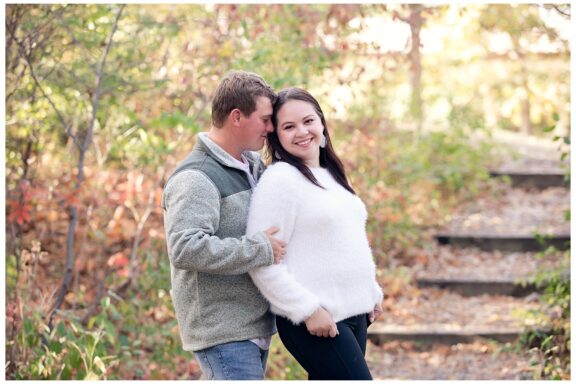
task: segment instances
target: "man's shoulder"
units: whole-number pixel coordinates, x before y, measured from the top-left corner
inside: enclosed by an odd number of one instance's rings
[[[215,159],[208,153],[202,150],[194,149],[184,160],[180,162],[169,178],[172,178],[184,171],[196,170],[201,172],[212,179],[217,174],[225,171],[225,168]]]
[[[244,174],[241,170],[224,165],[208,153],[197,153],[193,152],[188,157],[176,170],[169,179],[174,179],[175,177],[186,178],[186,176],[179,176],[177,175],[194,173],[203,175],[201,182],[213,185],[218,191],[222,198],[252,189]],[[200,181],[196,175],[195,183],[198,184]],[[189,188],[195,188],[195,185],[190,185]]]
[[[187,157],[178,164],[168,179],[165,185],[165,189],[176,180],[176,184],[181,184],[196,185],[202,181],[210,182],[214,177],[215,174],[222,171],[222,166],[207,153],[198,149],[194,149],[189,153]]]

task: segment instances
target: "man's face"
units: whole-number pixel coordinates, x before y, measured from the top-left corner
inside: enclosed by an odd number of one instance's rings
[[[255,151],[262,149],[266,141],[267,134],[273,130],[273,127],[271,122],[272,110],[272,102],[266,97],[258,97],[256,101],[256,109],[250,116],[241,116],[242,125],[240,131],[240,139],[242,142],[244,150]]]

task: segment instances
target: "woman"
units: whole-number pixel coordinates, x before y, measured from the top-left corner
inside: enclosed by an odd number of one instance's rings
[[[272,156],[272,163],[261,177],[252,197],[247,228],[248,236],[276,225],[280,230],[276,236],[288,244],[284,261],[280,264],[254,269],[250,274],[256,285],[271,304],[271,309],[277,316],[276,323],[280,337],[285,346],[308,373],[310,379],[372,379],[364,358],[368,323],[374,321],[381,312],[382,291],[375,279],[375,267],[365,231],[367,214],[365,207],[348,182],[341,162],[333,150],[323,113],[316,99],[304,90],[296,88],[282,90],[274,107],[272,119],[275,130],[268,135],[268,151]]]

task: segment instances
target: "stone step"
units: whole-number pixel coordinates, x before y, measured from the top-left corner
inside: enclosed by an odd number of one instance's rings
[[[504,177],[510,180],[512,187],[517,188],[527,188],[544,189],[554,187],[564,187],[569,188],[570,184],[563,173],[538,173],[516,172],[493,170],[489,172],[491,177]]]
[[[482,295],[486,294],[491,295],[503,295],[517,297],[522,297],[535,292],[541,292],[542,289],[538,288],[535,283],[524,283],[512,280],[505,280],[465,279],[443,278],[421,277],[416,279],[417,287],[422,288],[434,287],[441,289],[447,289],[466,297]]]
[[[483,339],[489,339],[504,343],[516,341],[522,334],[524,328],[511,326],[505,327],[481,326],[468,327],[453,325],[443,325],[439,324],[431,325],[405,326],[401,325],[387,324],[377,322],[368,327],[368,339],[377,345],[394,341],[411,341],[423,344],[447,344],[470,343]]]
[[[509,252],[537,252],[545,250],[552,245],[557,249],[561,250],[565,250],[569,249],[570,234],[559,234],[547,235],[543,238],[539,239],[533,235],[513,235],[505,234],[501,235],[495,234],[479,234],[456,233],[445,232],[435,234],[434,237],[441,245],[451,245],[459,247],[475,247],[488,252],[496,251]]]

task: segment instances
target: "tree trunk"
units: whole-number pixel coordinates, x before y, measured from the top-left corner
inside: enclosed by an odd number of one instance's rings
[[[421,95],[422,91],[421,79],[422,75],[422,68],[420,46],[421,46],[420,33],[423,23],[422,12],[423,6],[420,4],[410,4],[409,6],[410,12],[409,19],[408,19],[411,31],[411,49],[409,54],[410,62],[412,91],[410,103],[410,111],[416,122],[417,132],[417,137],[419,137],[421,132],[423,112],[422,109],[422,99]]]
[[[531,114],[530,91],[528,83],[528,72],[523,52],[517,49],[518,56],[519,56],[521,71],[521,85],[522,89],[521,112],[521,132],[528,135],[533,133],[533,127],[531,119]]]

